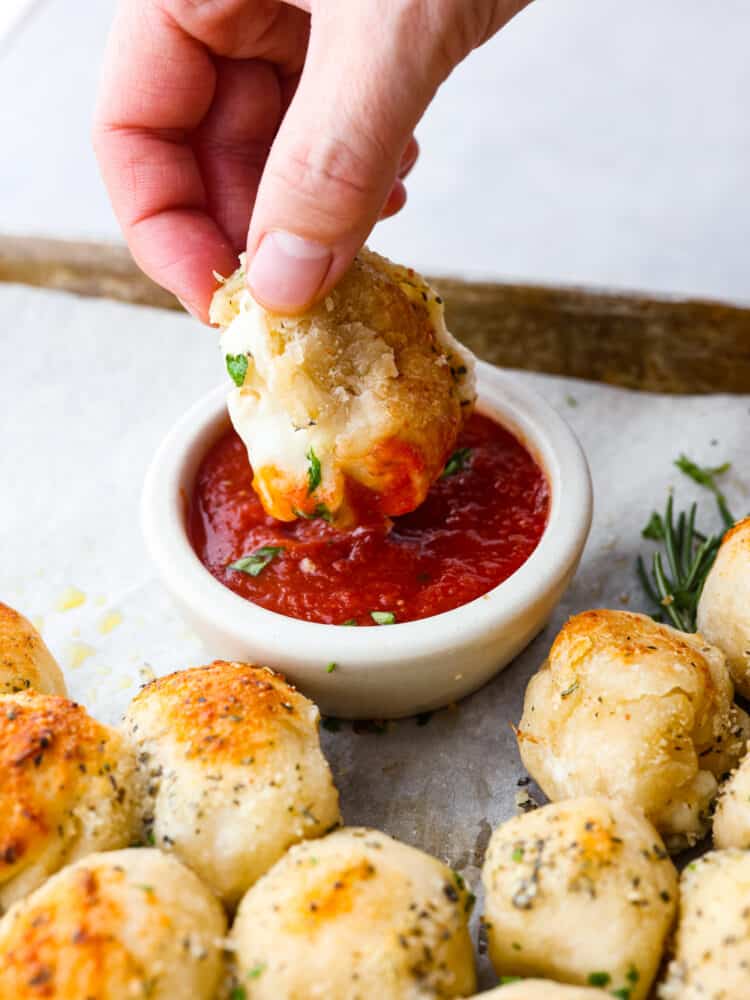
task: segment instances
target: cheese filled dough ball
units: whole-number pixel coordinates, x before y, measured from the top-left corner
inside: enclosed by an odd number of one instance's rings
[[[223,328],[221,342],[227,366],[237,386],[228,399],[231,421],[247,448],[254,475],[253,485],[268,513],[278,519],[322,518],[348,530],[364,520],[383,519],[415,510],[441,473],[475,400],[473,358],[445,328],[442,300],[421,276],[365,249],[327,298],[300,316],[272,315],[253,299],[245,284],[244,265],[216,292],[210,312],[211,322]]]
[[[475,996],[472,1000],[600,1000],[611,995],[599,989],[564,985],[546,980],[530,979],[525,979],[515,983],[509,983],[496,989]]]
[[[612,990],[628,990],[629,1000],[645,998],[661,961],[664,944],[673,922],[677,903],[677,873],[657,832],[643,816],[612,800],[584,798],[551,804],[504,822],[491,837],[483,869],[486,904],[485,921],[490,958],[498,974],[547,977],[575,984],[604,986]]]
[[[0,694],[9,694],[30,689],[50,694],[66,695],[66,690],[62,672],[37,630],[24,616],[0,601]]]
[[[134,789],[135,761],[120,733],[91,719],[82,706],[61,697],[30,692],[0,697],[0,911],[38,887],[51,874],[66,864],[95,851],[119,848],[132,844],[136,836]]]
[[[750,852],[732,849],[710,852],[690,863],[682,873],[680,883],[680,912],[674,948],[674,957],[669,965],[665,982],[659,989],[660,1000],[744,1000],[750,996]]]
[[[750,848],[750,757],[746,756],[738,768],[722,786],[713,819],[713,838],[715,846],[721,848],[733,847]]]
[[[221,946],[227,925],[221,905],[197,877],[175,858],[152,849],[133,849],[91,855],[62,870],[24,901],[15,905],[0,922],[0,997],[19,1000],[215,1000],[224,973]]]
[[[707,577],[698,606],[697,621],[699,632],[724,652],[736,688],[745,698],[750,698],[750,517],[736,524],[725,535],[712,568]]]
[[[467,923],[473,900],[460,877],[435,858],[373,830],[346,827],[318,841],[295,845],[247,894],[240,905],[232,932],[237,980],[249,1000],[366,1000],[427,1000],[469,996],[476,988],[473,954]]]
[[[683,634],[644,615],[621,611],[593,610],[571,618],[558,635],[542,668],[528,683],[518,737],[522,762],[552,801],[584,795],[612,796],[643,810],[674,851],[701,838],[708,830],[710,809],[721,779],[735,766],[745,747],[748,717],[732,703],[733,689],[723,654],[698,635]]]
[[[149,683],[135,698],[126,713],[125,726],[128,738],[136,750],[142,790],[143,837],[147,842],[177,853],[226,903],[233,904],[295,842],[325,834],[340,822],[338,795],[319,743],[317,707],[277,674],[263,667],[219,661],[208,666],[181,671]]]

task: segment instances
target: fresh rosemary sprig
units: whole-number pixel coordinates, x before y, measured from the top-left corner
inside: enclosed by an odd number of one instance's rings
[[[706,535],[696,529],[697,504],[693,503],[687,511],[681,511],[675,518],[673,497],[670,493],[664,514],[654,512],[641,534],[644,538],[661,543],[664,551],[653,552],[650,575],[642,556],[637,557],[637,570],[640,581],[649,599],[658,610],[654,617],[661,621],[666,616],[674,627],[684,632],[694,632],[696,627],[696,611],[706,578],[713,564],[724,534]],[[713,468],[701,467],[682,454],[674,464],[681,472],[714,494],[720,515],[727,529],[736,522],[728,507],[726,499],[715,479],[729,469],[729,463]]]

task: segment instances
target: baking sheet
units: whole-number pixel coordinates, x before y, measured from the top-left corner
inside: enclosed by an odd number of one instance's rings
[[[146,465],[164,433],[185,408],[224,377],[216,335],[179,314],[9,285],[0,287],[0,598],[32,617],[65,669],[70,692],[103,721],[115,723],[140,684],[156,674],[208,661],[212,655],[184,625],[151,571],[138,531],[138,497]],[[519,373],[517,377],[544,395],[567,418],[580,437],[591,465],[595,494],[594,524],[580,571],[547,629],[510,667],[476,695],[429,718],[388,724],[384,732],[353,731],[349,723],[323,736],[348,823],[373,825],[447,860],[478,889],[479,865],[492,827],[517,811],[522,771],[510,725],[518,721],[526,681],[542,660],[559,625],[568,614],[598,605],[642,610],[645,602],[632,570],[642,527],[654,507],[661,509],[673,485],[679,506],[699,498],[702,523],[719,527],[711,499],[676,471],[671,462],[683,451],[703,464],[734,463],[725,480],[730,505],[737,515],[750,511],[750,396],[665,396],[641,394],[568,379]],[[484,985],[493,981],[484,961],[481,970]]]

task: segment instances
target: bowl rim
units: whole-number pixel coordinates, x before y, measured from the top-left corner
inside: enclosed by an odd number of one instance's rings
[[[349,669],[372,666],[373,660],[421,658],[437,654],[450,655],[452,650],[497,636],[530,607],[563,583],[576,567],[590,530],[593,502],[590,472],[581,445],[564,418],[533,390],[508,373],[483,362],[477,362],[478,410],[491,416],[514,433],[530,451],[549,480],[551,499],[548,522],[535,550],[512,575],[489,592],[453,609],[419,620],[358,629],[296,619],[262,607],[238,595],[217,580],[201,562],[188,539],[186,527],[187,501],[185,481],[194,478],[198,465],[229,419],[226,409],[227,383],[217,386],[186,411],[169,430],[148,466],[141,497],[141,525],[146,547],[167,589],[184,605],[240,644],[253,635],[283,643],[285,659],[308,661],[316,648],[322,648],[329,662],[345,661]],[[375,644],[373,628],[379,628]]]

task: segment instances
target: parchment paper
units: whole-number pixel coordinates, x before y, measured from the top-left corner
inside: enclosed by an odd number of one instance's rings
[[[215,335],[184,316],[13,286],[0,286],[0,598],[33,618],[66,671],[70,692],[103,721],[115,723],[140,684],[155,674],[210,661],[211,655],[181,621],[151,570],[139,534],[137,504],[144,471],[159,440],[182,411],[224,377]],[[683,451],[703,464],[734,463],[725,481],[730,504],[738,516],[750,511],[750,397],[670,397],[646,395],[553,377],[517,374],[558,408],[580,436],[591,466],[595,492],[595,522],[580,571],[545,632],[515,662],[477,695],[426,720],[391,723],[383,733],[353,732],[350,725],[323,736],[348,823],[372,825],[439,856],[464,873],[477,892],[483,850],[493,826],[517,811],[518,780],[523,774],[510,725],[518,721],[526,681],[539,664],[562,621],[573,612],[600,605],[644,610],[644,597],[632,571],[636,553],[647,546],[639,532],[654,507],[661,509],[671,486],[680,505],[699,498],[701,523],[718,527],[712,500],[675,470],[671,462]],[[483,983],[494,981],[482,962]]]

